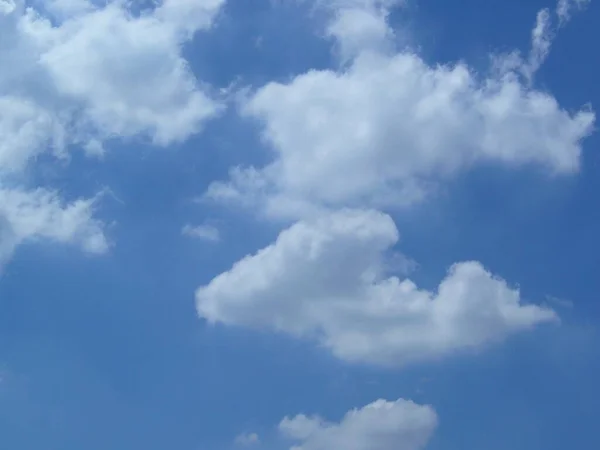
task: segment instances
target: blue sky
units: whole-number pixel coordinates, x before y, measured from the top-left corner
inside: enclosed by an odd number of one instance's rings
[[[600,369],[599,246],[599,165],[593,110],[600,101],[600,67],[592,56],[600,28],[599,4],[585,1],[465,1],[450,5],[442,0],[339,0],[328,2],[177,0],[118,2],[0,0],[0,65],[9,68],[0,73],[0,441],[7,449],[226,450],[235,448],[325,450],[592,449],[600,444],[594,425],[600,398],[595,375]]]

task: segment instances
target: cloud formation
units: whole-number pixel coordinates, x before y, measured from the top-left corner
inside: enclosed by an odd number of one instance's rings
[[[189,237],[211,242],[219,242],[221,237],[219,229],[211,225],[206,224],[202,225],[195,226],[187,224],[182,229],[182,235]]]
[[[496,57],[488,75],[480,74],[463,62],[450,65],[430,65],[412,50],[392,51],[389,37],[393,32],[386,20],[391,2],[343,1],[333,3],[336,8],[328,29],[350,62],[337,70],[310,70],[286,83],[270,82],[249,95],[241,110],[242,114],[259,122],[266,142],[273,151],[273,160],[264,167],[234,167],[228,182],[214,182],[205,194],[214,200],[258,207],[268,216],[300,218],[324,209],[363,206],[379,208],[406,206],[422,200],[442,181],[481,163],[490,162],[509,167],[540,166],[550,174],[571,174],[579,171],[583,139],[592,132],[596,114],[586,108],[572,113],[562,109],[553,95],[530,86],[531,79],[548,54],[552,37],[548,10],[540,12],[532,37],[532,47],[529,57],[523,58],[516,52]]]
[[[556,13],[559,19],[559,25],[563,25],[568,22],[571,18],[573,10],[582,10],[588,7],[591,1],[592,0],[558,0],[556,9]]]
[[[57,193],[41,189],[30,191],[23,188],[3,189],[9,177],[12,186],[19,182],[19,176],[41,153],[50,153],[53,157],[65,159],[72,148],[82,150],[89,156],[102,156],[105,150],[103,140],[143,138],[161,147],[184,140],[201,129],[205,121],[215,116],[221,108],[220,103],[193,74],[182,54],[182,47],[196,32],[210,29],[225,0],[161,0],[151,9],[133,12],[128,1],[95,2],[87,0],[57,0],[30,3],[23,0],[0,0],[0,60],[4,61],[0,77],[0,219],[2,223],[2,258],[6,259],[20,242],[37,238],[77,242],[89,251],[99,252],[107,247],[100,223],[91,217],[93,199],[82,200],[66,206]]]
[[[26,242],[31,242],[42,239],[60,243],[69,243],[79,246],[85,251],[92,254],[101,254],[108,250],[109,245],[105,236],[103,223],[93,218],[94,206],[96,199],[82,199],[66,204],[60,198],[57,192],[40,189],[30,191],[0,188],[0,268],[10,257],[17,246]]]
[[[411,280],[387,276],[385,272],[385,254],[398,240],[398,232],[392,219],[383,213],[361,210],[343,210],[308,221],[300,221],[281,233],[274,243],[252,255],[242,259],[196,292],[198,314],[209,322],[271,330],[315,341],[342,360],[388,366],[397,366],[440,358],[459,351],[480,349],[516,333],[529,330],[539,324],[558,321],[556,313],[550,309],[522,302],[519,291],[488,272],[477,262],[456,263],[434,291],[420,289]]]
[[[0,131],[3,143],[0,149],[0,170],[20,169],[28,159],[50,147],[57,154],[64,153],[69,145],[85,146],[91,141],[117,137],[126,138],[145,136],[158,145],[166,145],[183,140],[201,129],[203,122],[217,113],[220,105],[205,92],[190,70],[181,53],[183,44],[197,31],[208,29],[223,0],[190,1],[178,0],[164,0],[153,10],[134,15],[121,1],[112,1],[101,7],[87,1],[50,3],[44,11],[26,7],[22,0],[1,0],[0,15],[0,55],[6,68],[0,76],[0,102],[3,106],[0,118]]]
[[[291,418],[284,418],[279,427],[280,433],[297,443],[290,450],[329,450],[333,449],[356,450],[419,450],[423,449],[431,437],[437,425],[438,420],[435,411],[429,406],[418,405],[410,401],[400,399],[394,402],[378,400],[360,409],[355,409],[348,412],[339,423],[330,423],[317,416],[309,417],[301,415]]]
[[[243,446],[245,447],[258,445],[260,443],[260,439],[257,433],[246,433],[238,435],[235,439],[234,443],[239,446]]]

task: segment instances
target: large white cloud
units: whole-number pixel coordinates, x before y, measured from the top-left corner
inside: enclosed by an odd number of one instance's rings
[[[60,158],[66,157],[70,147],[79,147],[89,154],[101,156],[105,139],[142,137],[162,146],[183,140],[200,130],[205,121],[216,114],[222,106],[194,76],[182,54],[182,47],[197,31],[209,29],[225,0],[162,0],[155,3],[155,8],[133,13],[126,1],[53,0],[49,1],[0,0],[0,59],[2,63],[0,74],[0,187],[10,178],[13,187],[22,170],[34,163],[37,155],[47,151]],[[20,243],[42,238],[63,242],[73,242],[94,253],[105,251],[107,247],[101,224],[92,216],[94,199],[65,204],[56,193],[42,189],[34,190],[0,188],[0,261],[5,262]]]
[[[410,280],[386,275],[385,253],[398,241],[398,232],[391,218],[379,212],[358,210],[345,210],[297,223],[281,233],[275,243],[239,261],[228,271],[219,275],[196,292],[198,314],[209,322],[268,329],[315,341],[343,360],[393,366],[438,358],[461,350],[478,349],[541,323],[559,320],[553,310],[522,302],[519,291],[488,272],[478,262],[463,262],[453,266],[434,292],[420,289]]]
[[[79,246],[85,251],[92,254],[100,254],[108,250],[109,245],[105,236],[103,223],[93,218],[93,212],[96,198],[88,199],[81,199],[68,203],[61,200],[58,193],[42,189],[27,191],[18,189],[0,188],[0,268],[11,256],[16,247],[25,242],[31,242],[41,239],[62,243],[67,243]]]
[[[207,196],[222,201],[238,201],[263,207],[267,214],[301,217],[316,208],[365,205],[377,208],[411,204],[422,199],[439,182],[481,162],[494,162],[509,167],[540,166],[551,174],[570,174],[579,170],[583,139],[592,132],[595,114],[589,109],[573,112],[563,109],[551,94],[531,87],[533,76],[548,54],[554,32],[549,10],[540,11],[532,36],[532,48],[529,56],[523,59],[517,52],[495,57],[488,75],[479,73],[462,62],[451,65],[430,65],[410,49],[398,52],[389,51],[392,30],[386,21],[388,2],[348,0],[334,3],[336,9],[327,31],[336,39],[344,58],[351,61],[337,70],[310,70],[286,83],[270,82],[250,95],[242,108],[242,113],[262,123],[264,139],[273,151],[273,162],[261,168],[234,168],[229,182],[210,185]]]
[[[0,170],[21,168],[30,157],[49,148],[62,153],[68,145],[102,141],[106,138],[144,136],[160,146],[183,140],[201,129],[203,123],[218,112],[220,106],[194,77],[182,55],[182,46],[196,32],[210,27],[224,0],[162,0],[155,9],[134,15],[122,1],[110,1],[100,6],[88,1],[53,1],[36,9],[26,6],[22,0],[0,0],[0,58],[4,62],[0,77],[0,134],[4,138],[0,150]]]
[[[435,411],[429,406],[418,405],[410,401],[400,399],[394,402],[378,400],[360,409],[355,409],[348,412],[339,423],[329,423],[318,417],[308,417],[304,415],[299,415],[293,418],[285,418],[279,425],[280,432],[297,443],[291,450],[330,450],[334,449],[353,450],[420,450],[424,448],[430,439],[437,425],[438,420]]]

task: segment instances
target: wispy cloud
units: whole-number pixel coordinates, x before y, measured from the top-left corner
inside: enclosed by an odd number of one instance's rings
[[[219,242],[221,238],[220,230],[214,226],[206,224],[202,225],[195,226],[188,224],[183,227],[181,231],[183,235],[188,237],[195,238],[211,242]]]
[[[257,445],[261,442],[257,433],[244,433],[242,434],[237,436],[234,442],[236,445],[245,447]]]

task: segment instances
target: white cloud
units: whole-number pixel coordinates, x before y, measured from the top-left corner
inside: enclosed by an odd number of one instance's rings
[[[36,3],[55,18],[59,20],[64,20],[70,17],[90,12],[94,9],[93,3],[89,0],[38,0]]]
[[[209,29],[212,25],[216,15],[221,9],[225,3],[225,0],[163,0],[162,4],[155,10],[155,16],[162,21],[187,34],[186,38],[190,38],[196,31]]]
[[[106,138],[144,136],[163,146],[182,140],[199,131],[206,120],[214,116],[220,109],[219,103],[211,97],[192,73],[182,55],[182,46],[196,31],[209,29],[224,0],[164,0],[153,10],[134,17],[122,1],[110,1],[102,7],[83,0],[73,1],[57,0],[38,10],[26,6],[22,0],[0,0],[0,58],[3,62],[3,70],[0,76],[0,132],[3,142],[0,148],[0,170],[20,169],[26,161],[51,146],[58,154],[71,144],[87,146],[90,141],[99,143]]]
[[[59,118],[35,103],[25,98],[8,95],[0,96],[0,172],[13,172],[22,170],[32,158],[48,148],[52,148],[56,156],[63,155],[65,135],[65,130]]]
[[[521,70],[531,83],[533,77],[548,57],[553,38],[553,34],[550,11],[547,9],[543,9],[537,14],[536,23],[532,31],[531,40],[531,49],[528,61],[523,65]]]
[[[239,261],[229,270],[198,289],[196,295],[198,314],[210,322],[273,330],[316,341],[342,360],[394,366],[442,357],[457,351],[478,349],[499,341],[515,333],[531,329],[539,323],[558,321],[556,313],[550,309],[521,303],[520,292],[488,272],[478,262],[465,262],[454,265],[434,292],[420,289],[410,280],[386,276],[385,253],[398,241],[398,232],[392,219],[385,214],[372,211],[344,210],[307,221],[301,221],[281,233],[275,243]]]
[[[344,55],[352,55],[351,63],[337,70],[311,70],[285,83],[271,82],[251,94],[243,104],[242,113],[262,123],[264,138],[275,154],[273,160],[263,168],[233,168],[228,183],[215,182],[207,191],[208,198],[260,207],[269,216],[302,217],[317,210],[350,206],[389,207],[406,206],[422,200],[442,181],[483,162],[492,162],[509,167],[540,166],[552,174],[571,174],[578,171],[581,162],[582,140],[593,131],[595,114],[588,109],[570,113],[562,108],[551,94],[532,88],[528,82],[548,54],[552,35],[547,10],[540,13],[533,35],[532,51],[524,61],[517,53],[497,57],[490,73],[484,76],[462,63],[451,65],[430,65],[413,51],[390,52],[384,44],[391,31],[386,21],[386,2],[357,1],[333,3],[338,8],[328,30],[338,41]]]
[[[418,405],[410,401],[401,399],[394,402],[379,400],[360,409],[355,409],[348,412],[339,423],[329,423],[318,417],[308,417],[304,415],[299,415],[293,418],[285,418],[279,425],[280,432],[297,443],[291,450],[329,450],[333,449],[354,450],[417,450],[424,449],[431,437],[437,425],[438,420],[435,411],[429,406]]]
[[[187,224],[182,229],[182,235],[207,241],[214,242],[218,242],[220,239],[220,233],[219,229],[213,226],[205,224],[205,225],[194,226]]]
[[[546,298],[547,302],[554,305],[558,308],[566,308],[570,309],[574,308],[574,303],[570,300],[557,297],[549,295],[547,295]]]
[[[341,59],[345,62],[351,59],[366,50],[381,50],[390,49],[390,43],[395,33],[388,24],[387,19],[390,7],[403,2],[398,0],[340,0],[329,2],[325,6],[332,10],[332,19],[326,30],[326,35],[335,39],[339,47]]]
[[[515,68],[519,70],[527,79],[531,83],[536,73],[540,68],[548,57],[552,43],[556,35],[556,30],[553,26],[550,10],[546,8],[538,12],[536,19],[536,23],[531,34],[531,50],[527,61],[522,61],[518,53],[514,53],[516,64]],[[571,18],[571,13],[573,9],[581,10],[588,6],[590,0],[558,0],[556,8],[556,14],[558,18],[558,24],[559,28],[565,25]]]
[[[243,446],[250,446],[257,445],[260,441],[258,434],[254,433],[247,433],[237,436],[234,442],[236,445]]]
[[[226,0],[163,0],[155,2],[156,8],[133,14],[128,8],[130,2],[118,0],[103,2],[83,0],[56,0],[48,1],[0,0],[0,59],[2,63],[0,79],[0,217],[3,221],[0,257],[4,263],[21,242],[43,238],[63,242],[74,242],[91,252],[105,251],[107,246],[100,223],[91,217],[93,200],[80,201],[64,206],[57,193],[44,190],[29,191],[1,188],[8,177],[14,182],[19,180],[18,175],[43,152],[51,152],[55,157],[66,158],[70,147],[80,147],[88,156],[101,157],[105,151],[103,140],[117,138],[126,139],[140,137],[162,146],[182,141],[200,130],[205,121],[217,114],[222,106],[203,84],[195,78],[182,54],[182,47],[198,31],[209,29]]]
[[[556,11],[556,13],[559,19],[559,23],[561,26],[568,22],[571,18],[572,12],[574,10],[583,10],[590,4],[591,0],[558,0]]]
[[[96,198],[88,199],[80,199],[68,204],[62,201],[57,192],[40,189],[29,191],[13,189],[0,188],[0,267],[8,260],[17,246],[23,243],[43,239],[61,243],[67,243],[79,246],[88,253],[97,254],[106,252],[109,246],[101,222],[93,218],[93,212]]]

